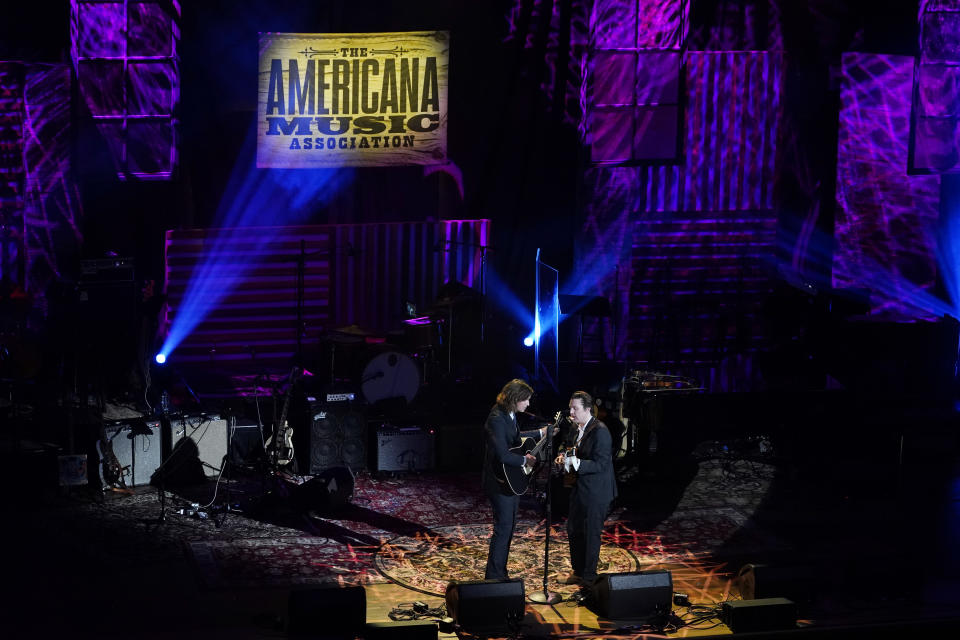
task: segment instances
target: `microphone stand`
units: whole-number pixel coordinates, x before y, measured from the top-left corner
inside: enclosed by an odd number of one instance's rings
[[[547,465],[548,470],[545,494],[546,500],[546,514],[544,558],[542,585],[543,591],[532,593],[529,597],[530,601],[537,604],[544,604],[553,605],[561,602],[561,596],[557,593],[548,592],[549,555],[550,551],[550,539],[552,516],[551,483],[553,459],[553,449],[552,442],[554,429],[559,425],[560,418],[547,428],[547,441],[545,446],[548,458]]]

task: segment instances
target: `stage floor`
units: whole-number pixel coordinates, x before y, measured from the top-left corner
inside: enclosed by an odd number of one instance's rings
[[[8,559],[3,601],[9,609],[6,627],[20,637],[56,632],[162,638],[187,631],[207,637],[253,638],[282,637],[289,618],[287,604],[291,590],[360,585],[366,590],[366,622],[389,622],[391,612],[421,601],[433,610],[444,604],[443,592],[449,581],[481,579],[490,527],[489,510],[476,473],[429,472],[386,475],[358,472],[353,478],[353,495],[332,511],[318,497],[315,484],[254,474],[170,489],[162,506],[156,487],[137,487],[129,494],[75,488],[40,494],[27,485],[7,488],[13,513],[6,526]],[[694,608],[674,605],[672,613],[691,625],[666,628],[671,638],[731,632],[712,614],[721,602],[743,597],[737,575],[747,564],[783,567],[808,588],[800,607],[799,624],[816,626],[917,623],[960,615],[960,561],[956,547],[960,477],[955,459],[906,469],[897,482],[878,484],[870,491],[848,483],[838,492],[834,476],[817,478],[780,461],[707,456],[666,463],[618,461],[620,498],[606,525],[600,570],[609,573],[663,569],[671,571],[674,592],[686,593]],[[568,600],[552,606],[529,603],[519,631],[528,636],[638,634],[642,620],[607,620],[567,599],[577,590],[558,581],[569,570],[561,496],[554,498],[557,512],[550,533],[549,588]],[[510,575],[524,579],[527,595],[542,589],[545,530],[542,482],[523,501],[509,566]],[[231,505],[230,512],[203,507],[207,504]]]

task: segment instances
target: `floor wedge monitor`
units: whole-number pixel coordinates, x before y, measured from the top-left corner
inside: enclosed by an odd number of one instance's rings
[[[658,570],[600,575],[594,584],[592,595],[593,604],[597,614],[606,618],[621,619],[640,618],[670,611],[672,606],[672,577],[670,571]]]
[[[523,581],[519,579],[512,580],[454,581],[447,586],[446,595],[447,613],[461,629],[471,632],[501,630],[508,629],[521,621],[524,615],[525,594]]]

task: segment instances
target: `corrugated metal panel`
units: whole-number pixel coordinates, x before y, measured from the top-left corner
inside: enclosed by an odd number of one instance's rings
[[[227,229],[202,229],[167,232],[166,269],[169,321],[176,322],[184,300],[199,275],[230,288],[174,352],[178,362],[215,364],[238,370],[288,366],[297,348],[297,267],[302,249],[304,266],[303,347],[316,345],[325,331],[354,324],[371,333],[381,334],[401,327],[406,301],[423,307],[434,300],[441,284],[451,278],[470,286],[478,284],[481,249],[489,234],[490,220],[454,221]]]

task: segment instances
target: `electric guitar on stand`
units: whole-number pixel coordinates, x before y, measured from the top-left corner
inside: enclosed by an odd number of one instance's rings
[[[100,439],[96,444],[96,449],[100,459],[99,471],[103,490],[109,490],[127,493],[133,493],[127,488],[124,477],[124,470],[114,452],[111,439],[107,436],[103,421],[100,420]]]
[[[291,372],[283,407],[273,435],[268,440],[266,444],[267,450],[270,454],[270,458],[279,468],[291,463],[294,458],[294,450],[292,438],[293,429],[288,424],[287,417],[293,389],[300,372],[299,367],[294,367]]]
[[[539,462],[531,467],[526,465],[519,467],[503,465],[503,474],[507,488],[515,495],[522,495],[528,488],[531,480],[539,466]],[[551,431],[558,426],[563,414],[558,411],[553,424],[547,427],[543,437],[538,442],[534,444],[533,438],[523,438],[521,444],[510,449],[510,452],[524,456],[528,454],[537,456],[546,443]]]

